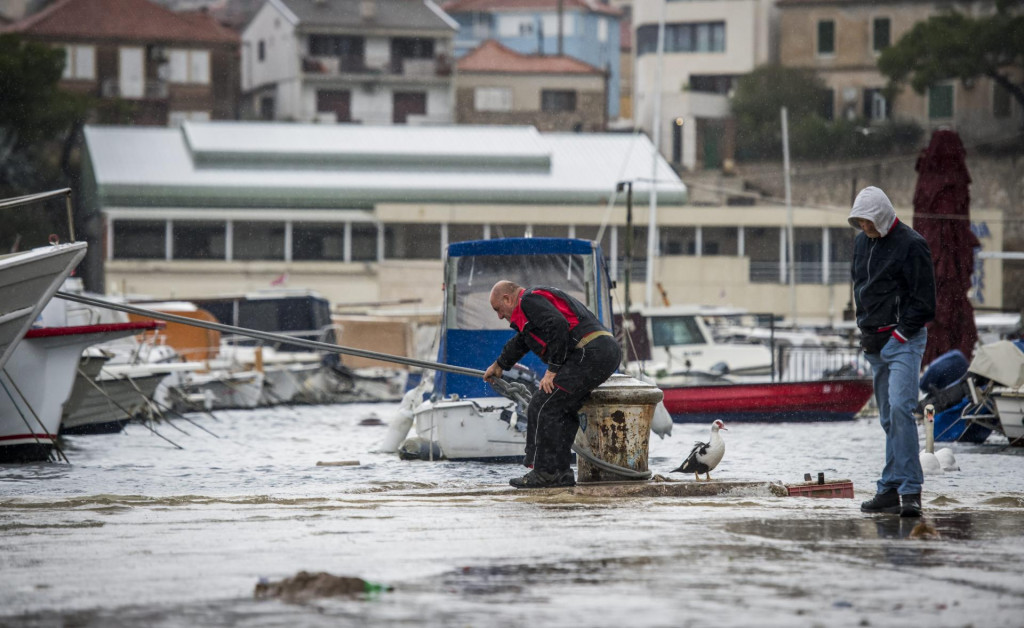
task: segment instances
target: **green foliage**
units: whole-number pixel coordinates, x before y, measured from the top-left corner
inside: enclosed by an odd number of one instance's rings
[[[0,37],[0,97],[0,128],[5,129],[9,136],[14,135],[14,149],[20,149],[40,140],[48,140],[64,132],[72,121],[83,114],[83,104],[81,99],[62,92],[57,85],[62,75],[65,57],[63,50],[38,43],[21,41],[17,36],[3,33]]]
[[[875,125],[864,119],[828,121],[821,116],[824,96],[828,94],[825,83],[812,71],[770,66],[763,66],[738,80],[732,106],[737,122],[737,158],[742,161],[766,159],[777,160],[782,158],[781,107],[786,106],[789,128],[790,154],[793,159],[844,158],[862,158],[915,150],[924,131],[913,122],[887,122]]]
[[[1019,83],[1012,82],[1012,69],[1024,67],[1024,15],[1011,13],[1012,2],[999,2],[996,14],[975,18],[954,12],[939,14],[917,24],[879,57],[878,66],[881,73],[889,77],[891,89],[908,82],[916,92],[923,93],[930,86],[940,81],[952,79],[967,80],[982,76],[991,78],[1008,90],[1024,107],[1024,91]]]
[[[866,120],[843,120],[828,122],[816,116],[809,116],[791,125],[790,140],[793,159],[813,159],[841,157],[849,159],[866,158],[895,153],[911,153],[920,145],[923,131],[916,123],[888,121],[882,124],[869,126]]]
[[[65,56],[62,50],[38,43],[26,42],[12,34],[0,34],[0,199],[67,186],[61,172],[62,150],[69,135],[84,118],[88,109],[88,98],[64,92],[57,87],[63,72]],[[52,228],[46,225],[58,224],[46,212],[62,210],[59,204],[50,203],[42,210],[12,209],[0,210],[0,253],[7,252],[16,242],[22,248],[43,245]]]
[[[814,115],[817,111],[825,84],[813,71],[789,68],[776,65],[765,65],[738,79],[732,101],[732,110],[737,122],[737,156],[741,159],[777,158],[782,154],[780,107],[786,106],[790,124]]]

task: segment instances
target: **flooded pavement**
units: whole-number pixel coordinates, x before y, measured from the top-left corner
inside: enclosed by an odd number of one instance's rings
[[[719,481],[802,481],[804,472],[853,480],[857,499],[779,498],[754,488],[717,497],[586,497],[564,490],[514,491],[506,481],[524,470],[516,465],[409,461],[371,452],[387,427],[359,423],[374,415],[387,420],[395,405],[347,405],[216,413],[219,418],[191,416],[216,437],[182,421],[159,428],[181,451],[135,424],[119,435],[68,437],[66,451],[73,464],[0,465],[0,626],[279,626],[400,625],[459,626],[908,626],[1020,626],[1024,611],[1024,453],[993,437],[986,445],[952,445],[962,470],[928,478],[924,492],[925,522],[859,513],[859,502],[872,494],[883,451],[883,434],[874,419],[832,424],[728,425],[725,459],[711,477]],[[298,604],[252,597],[259,579],[280,580],[304,570],[359,577],[394,588],[366,596],[330,598]],[[708,437],[708,425],[674,425],[673,436],[651,441],[650,466],[662,475],[678,465],[695,441]],[[359,460],[359,466],[317,466],[317,463]]]

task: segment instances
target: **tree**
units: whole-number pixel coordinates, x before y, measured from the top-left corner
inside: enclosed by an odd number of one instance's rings
[[[1012,76],[1024,66],[1024,15],[1011,9],[1019,4],[1018,0],[998,0],[996,14],[975,18],[954,12],[938,14],[918,23],[895,44],[884,51],[878,61],[879,71],[890,78],[890,89],[894,92],[899,85],[908,82],[917,93],[921,94],[935,82],[956,78],[964,82],[984,75],[1008,91],[1024,108],[1024,85],[1014,82]]]
[[[24,41],[12,34],[0,34],[0,199],[60,186],[63,178],[61,171],[62,154],[71,134],[76,133],[88,110],[88,100],[84,97],[63,92],[57,87],[64,69],[65,55],[61,49],[38,43]],[[0,217],[0,251],[4,252],[23,234],[22,245],[39,245],[38,238],[52,230],[31,214],[7,209]]]
[[[737,80],[732,101],[732,110],[737,122],[737,148],[739,156],[750,158],[777,158],[781,153],[780,107],[786,106],[789,119],[792,123],[818,114],[827,85],[811,70],[790,68],[770,64],[759,67]]]

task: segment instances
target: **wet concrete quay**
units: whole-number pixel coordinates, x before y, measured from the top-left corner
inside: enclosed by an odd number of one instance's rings
[[[707,483],[669,473],[708,427],[676,425],[672,437],[651,442],[650,468],[675,481],[647,483],[666,494],[608,494],[605,486],[518,492],[506,482],[525,470],[517,465],[408,461],[370,451],[385,428],[358,424],[372,412],[385,417],[387,406],[337,406],[224,413],[204,423],[219,439],[183,425],[182,451],[172,450],[142,428],[130,426],[123,435],[68,439],[69,465],[0,466],[0,625],[35,626],[284,626],[394,625],[399,626],[908,626],[1019,626],[1024,612],[1024,487],[1024,456],[1000,443],[954,447],[962,470],[926,481],[923,521],[859,513],[858,502],[870,496],[882,453],[882,431],[871,419],[846,424],[729,426],[726,457]],[[332,597],[294,603],[253,598],[259,579],[282,580],[302,571],[351,576],[394,588],[372,596]],[[798,482],[817,472],[854,481],[855,499],[820,499],[774,496],[768,482]],[[316,466],[317,461],[358,460],[359,466]]]

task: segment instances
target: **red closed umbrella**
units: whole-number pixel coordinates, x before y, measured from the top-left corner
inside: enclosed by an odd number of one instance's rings
[[[974,249],[981,245],[970,227],[970,202],[969,187],[971,180],[965,161],[965,150],[957,133],[949,130],[938,130],[933,133],[929,146],[920,153],[915,167],[918,177],[913,201],[915,213],[914,228],[927,240],[933,259],[936,288],[936,316],[929,328],[929,338],[922,363],[927,364],[948,351],[958,349],[970,360],[977,338],[973,307],[967,297],[974,268]]]

